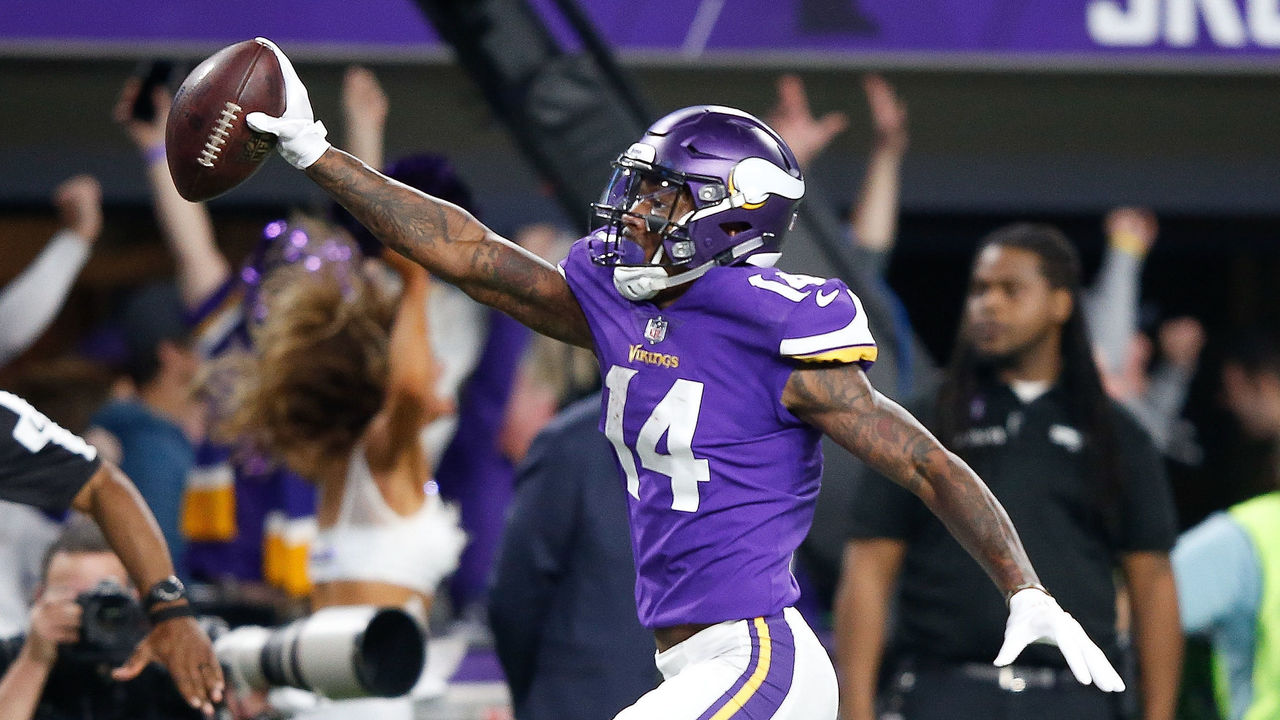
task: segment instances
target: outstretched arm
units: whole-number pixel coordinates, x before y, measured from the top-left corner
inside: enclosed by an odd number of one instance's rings
[[[286,111],[280,118],[251,112],[245,120],[256,131],[274,134],[279,138],[278,151],[289,163],[302,170],[350,212],[384,244],[421,265],[438,278],[455,285],[476,300],[504,312],[538,332],[575,345],[590,347],[591,339],[586,319],[564,277],[550,264],[491,231],[463,209],[388,178],[351,155],[330,146],[324,126],[315,120],[307,91],[288,58],[268,39],[256,38],[276,54],[285,81]]]
[[[332,147],[306,169],[307,175],[337,200],[387,246],[423,266],[436,277],[455,285],[478,301],[505,312],[536,331],[581,347],[591,347],[587,322],[564,277],[551,264],[494,233],[460,207],[428,195],[378,173],[349,154]]]
[[[1140,298],[1142,269],[1147,255],[1158,236],[1158,222],[1153,212],[1146,208],[1120,207],[1109,212],[1103,222],[1109,243],[1093,287],[1087,290],[1083,299],[1090,338],[1101,361],[1103,372],[1109,374],[1122,374],[1131,339],[1138,328],[1137,314]]]
[[[792,413],[819,429],[881,473],[919,497],[979,563],[1004,594],[1023,586],[1039,582],[1007,514],[979,477],[957,456],[949,451],[910,414],[872,387],[863,370],[856,364],[796,369],[792,374],[783,395],[783,402]]]
[[[827,365],[794,370],[783,391],[782,402],[793,414],[827,434],[862,460],[919,497],[986,571],[1007,597],[1010,611],[1003,644],[994,662],[998,666],[1009,665],[1029,643],[1043,640],[1058,646],[1075,677],[1083,684],[1093,683],[1105,691],[1123,691],[1123,682],[1100,649],[1087,636],[1082,628],[1040,585],[1019,538],[1002,506],[978,477],[961,459],[946,449],[906,411],[873,389],[860,365]]]

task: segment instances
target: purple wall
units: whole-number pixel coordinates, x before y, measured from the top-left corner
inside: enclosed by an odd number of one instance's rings
[[[1175,64],[1221,63],[1271,65],[1280,59],[1280,8],[1275,0],[885,0],[579,0],[606,38],[620,50],[693,56],[703,52],[730,62],[803,56],[853,60],[884,57],[908,60],[1000,61],[1093,62],[1137,58]],[[412,0],[223,0],[216,4],[178,0],[118,0],[114,2],[0,0],[0,44],[10,48],[50,48],[49,41],[120,47],[227,43],[262,34],[294,47],[365,49],[383,52],[440,52],[439,41]],[[532,0],[540,9],[551,6],[550,0]]]

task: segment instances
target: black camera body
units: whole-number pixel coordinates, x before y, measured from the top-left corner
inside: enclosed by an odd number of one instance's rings
[[[77,642],[61,646],[58,656],[73,665],[113,668],[124,663],[147,632],[149,627],[143,608],[131,592],[111,580],[104,580],[93,588],[78,595],[76,601],[82,609],[80,637]]]
[[[76,642],[59,645],[57,659],[46,681],[35,714],[35,718],[88,718],[92,720],[201,720],[201,713],[190,706],[177,690],[167,672],[159,665],[148,666],[133,680],[121,682],[111,678],[111,670],[127,661],[150,627],[143,609],[131,593],[117,583],[106,581],[77,596],[76,600],[82,610],[80,639]],[[26,641],[25,635],[0,640],[0,673],[6,673]]]

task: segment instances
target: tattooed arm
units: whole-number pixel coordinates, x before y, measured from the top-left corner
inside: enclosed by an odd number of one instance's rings
[[[283,77],[286,103],[285,112],[279,118],[255,111],[244,116],[250,129],[277,135],[279,154],[293,166],[300,169],[344,206],[385,245],[423,266],[436,277],[455,285],[476,300],[504,312],[538,332],[575,345],[592,347],[589,329],[583,313],[564,278],[551,265],[492,232],[463,209],[388,178],[356,158],[329,145],[324,126],[315,120],[308,93],[288,57],[271,41],[258,36],[254,41],[274,52]]]
[[[587,321],[563,276],[550,264],[491,231],[467,211],[384,176],[347,153],[331,147],[306,170],[307,175],[341,203],[384,244],[421,265],[437,277],[456,286],[481,303],[497,308],[537,331],[580,347],[592,347]]]
[[[978,476],[961,459],[942,446],[912,415],[874,389],[861,368],[855,364],[800,367],[790,375],[781,401],[794,415],[826,433],[850,452],[919,497],[978,562],[1004,593],[1038,580],[1016,532],[1003,508]]]

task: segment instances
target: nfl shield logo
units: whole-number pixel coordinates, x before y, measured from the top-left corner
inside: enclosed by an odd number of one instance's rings
[[[666,320],[661,317],[649,318],[644,334],[645,340],[651,344],[656,344],[664,340],[667,332],[668,324]]]

